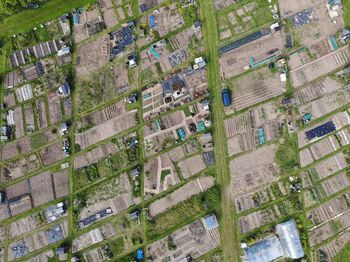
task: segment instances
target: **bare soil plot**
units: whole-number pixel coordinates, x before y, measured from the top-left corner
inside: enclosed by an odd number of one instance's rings
[[[12,238],[20,236],[36,229],[45,224],[41,221],[40,217],[41,216],[37,213],[30,215],[19,219],[9,224],[9,238]]]
[[[73,248],[72,246],[73,252],[76,252],[86,248],[90,246],[98,243],[104,240],[104,236],[102,234],[100,229],[98,228],[96,228],[74,239],[73,244]]]
[[[217,10],[226,8],[227,7],[236,3],[236,0],[214,0],[214,5]]]
[[[350,182],[348,178],[347,177],[346,173],[341,173],[337,175],[332,177],[321,183],[322,186],[327,196],[330,196],[344,189],[348,186],[350,185]]]
[[[204,110],[202,106],[198,105],[197,107],[198,111],[196,111],[194,116],[185,116],[184,111],[176,111],[151,122],[147,125],[143,129],[145,140],[146,155],[149,156],[161,151],[177,143],[175,142],[181,140],[178,134],[177,130],[182,128],[185,134],[185,138],[189,137],[194,133],[189,130],[189,125],[193,125],[198,126],[198,122],[205,122],[209,115],[208,111]]]
[[[350,183],[345,173],[341,173],[337,175],[330,178],[318,185],[312,187],[304,191],[304,202],[306,207],[309,207],[315,204],[322,202],[322,200],[340,191],[345,189]]]
[[[338,171],[346,167],[347,165],[346,161],[346,157],[341,153],[337,153],[337,154],[317,164],[316,164],[315,168],[317,172],[319,178],[321,179],[325,178]]]
[[[25,125],[26,130],[35,130],[35,123],[34,116],[33,105],[32,103],[28,103],[24,105],[24,109]]]
[[[107,223],[103,225],[84,234],[74,239],[73,244],[73,252],[77,252],[103,240],[109,239],[117,234],[119,230],[118,231],[117,224],[115,223]],[[105,252],[103,246],[96,249],[89,249],[84,253],[84,257],[87,258],[95,258],[98,262],[101,258],[101,256],[105,256]],[[125,228],[121,229],[124,230],[129,228]],[[98,252],[102,252],[103,253],[98,253]],[[101,250],[98,249],[103,249]]]
[[[63,99],[64,111],[64,115],[66,118],[70,118],[72,115],[72,98],[70,97],[66,98]]]
[[[7,163],[4,167],[1,168],[1,172],[0,181],[2,182],[6,182],[10,180],[16,179],[36,170],[41,166],[38,158],[36,154],[32,154],[30,155],[15,161]]]
[[[332,93],[327,94],[323,97],[314,101],[308,103],[299,107],[299,112],[302,114],[311,113],[313,117],[313,119],[316,119],[334,111],[342,107],[347,105],[349,103],[350,95],[350,86],[347,86],[343,88],[336,91]]]
[[[349,242],[350,240],[350,231],[348,230],[344,231],[344,232],[334,239],[319,247],[319,250],[321,250],[326,254],[328,259],[332,260]]]
[[[299,87],[320,77],[324,75],[332,72],[339,68],[343,67],[349,63],[350,51],[347,47],[343,47],[334,52],[328,54],[315,60],[308,63],[300,66],[290,71],[291,82],[294,87]]]
[[[107,255],[103,246],[99,246],[101,247],[93,248],[89,249],[85,252],[83,254],[84,261],[97,261],[102,260],[100,261],[105,261],[109,259],[107,256]]]
[[[309,148],[306,148],[304,149],[299,152],[300,162],[300,166],[303,167],[307,166],[308,165],[313,163],[314,161],[314,159],[312,153],[311,153]]]
[[[117,146],[112,142],[107,142],[106,144],[102,144],[93,149],[83,153],[79,155],[76,155],[74,161],[74,168],[77,169],[87,166],[91,164],[96,163],[103,158],[111,154],[115,153],[119,151]]]
[[[159,13],[154,14],[154,15],[156,19],[156,29],[160,35],[160,36],[164,36],[169,33],[177,29],[182,27],[184,24],[184,22],[182,18],[176,5],[177,4],[172,4],[171,6],[163,7],[159,8]]]
[[[299,28],[292,28],[295,39],[299,39],[301,45],[309,48],[311,54],[316,58],[326,55],[332,51],[332,47],[329,41],[329,36],[334,35],[338,32],[344,28],[344,24],[342,8],[338,8],[337,11],[339,15],[337,17],[331,18],[328,10],[326,1],[317,1],[309,1],[314,3],[307,7],[312,9],[314,14],[317,19],[316,21],[312,21],[307,24],[305,24]]]
[[[206,167],[205,163],[203,159],[202,155],[196,155],[192,157],[191,157],[179,162],[178,164],[181,173],[184,178],[187,179],[205,169]]]
[[[297,1],[289,0],[279,0],[279,4],[281,16],[283,19],[288,17],[294,14],[314,6],[317,4],[324,3],[326,2],[323,0],[301,0]]]
[[[201,30],[195,30],[191,27],[184,30],[174,35],[169,38],[169,43],[171,47],[172,50],[176,50],[182,48],[186,48],[190,52],[204,52],[204,46],[201,40],[202,40],[202,34]]]
[[[299,67],[300,66],[309,62],[313,60],[312,59],[307,51],[307,49],[302,49],[289,55],[289,59],[288,64],[290,68],[290,70],[292,70]]]
[[[345,213],[338,217],[328,222],[313,230],[309,231],[309,236],[310,246],[312,247],[323,242],[323,241],[344,229],[350,226],[350,212],[345,212]]]
[[[310,47],[310,51],[315,58],[318,58],[327,54],[331,52],[332,50],[332,48],[329,42],[329,38],[326,36],[325,35],[325,39],[322,40],[312,44]],[[314,37],[317,38],[319,37],[319,33],[317,32]],[[335,31],[333,32],[335,33],[339,30]],[[333,24],[332,22],[331,24]],[[314,29],[313,27],[312,29]]]
[[[143,70],[142,75],[142,83],[146,83],[154,79],[160,74],[164,72],[168,72],[176,66],[180,65],[186,61],[188,57],[188,54],[184,48],[179,49],[172,52],[170,51],[170,47],[167,45],[163,46],[157,47],[155,49],[159,56],[155,57],[155,55],[148,49],[143,50],[140,55],[142,70]],[[176,58],[177,62],[172,64],[172,58]],[[152,76],[152,72],[156,74]],[[161,70],[159,70],[159,65]]]
[[[113,8],[103,11],[103,16],[105,24],[107,28],[108,29],[117,25],[119,21],[118,20],[115,14],[115,12]]]
[[[196,220],[196,221],[177,230],[170,235],[155,242],[147,246],[147,253],[150,258],[155,262],[160,262],[165,260],[163,259],[169,259],[169,261],[184,261],[189,254],[193,259],[195,259],[209,252],[220,245],[220,238],[218,226],[209,230],[205,227],[204,222],[200,220]],[[171,248],[173,246],[176,248]]]
[[[77,122],[77,130],[82,129],[82,130],[90,128],[96,126],[105,122],[113,118],[115,118],[128,112],[125,106],[125,102],[124,101],[120,101],[113,104],[102,109],[89,114],[89,115],[83,117],[78,121]]]
[[[41,99],[36,100],[36,104],[37,120],[39,127],[39,129],[44,128],[48,126],[48,122],[46,112],[46,106],[45,99],[43,98],[39,98]]]
[[[23,137],[13,142],[4,144],[1,149],[1,157],[2,161],[8,160],[15,157],[20,154],[24,154],[30,152],[32,149],[33,151],[29,137]]]
[[[250,192],[255,189],[266,185],[274,181],[279,178],[279,169],[275,162],[275,154],[277,150],[277,145],[269,145],[258,149],[245,155],[239,157],[235,159],[230,162],[231,175],[230,192],[233,200],[236,195]],[[260,157],[264,154],[264,158]],[[254,162],[254,166],[250,165]]]
[[[124,20],[125,19],[125,15],[124,11],[122,7],[118,7],[117,10],[118,18],[119,16],[120,20]]]
[[[3,101],[5,108],[8,107],[10,107],[15,106],[16,102],[15,97],[13,92],[11,92],[9,93],[4,95],[3,100]]]
[[[128,129],[135,125],[135,111],[130,111],[124,114],[113,118],[92,128],[91,128],[84,132],[76,134],[76,138],[75,142],[80,145],[81,149],[83,149],[110,137]]]
[[[350,133],[348,129],[343,129],[345,130],[342,130],[335,134],[336,139],[337,139],[342,147],[347,145],[350,144]]]
[[[45,146],[45,145],[57,140],[57,130],[54,126],[53,128],[50,128],[44,131],[40,131],[33,134],[28,138],[30,138],[30,142],[33,149],[37,149],[42,147]]]
[[[51,93],[48,95],[48,99],[49,115],[51,125],[59,123],[63,119],[63,115],[61,109],[61,104],[60,97],[55,93]]]
[[[244,134],[242,135],[237,135],[232,137],[227,140],[228,150],[229,157],[243,152],[252,148],[253,148],[253,141],[251,140],[251,136]]]
[[[341,147],[340,146],[334,136],[330,136],[318,142],[313,144],[309,147],[312,154],[315,160],[317,160],[339,149]]]
[[[297,105],[301,104],[305,104],[321,97],[327,94],[335,92],[340,89],[341,89],[343,85],[336,80],[330,77],[326,77],[326,78],[320,80],[305,87],[306,88],[298,89],[295,93],[295,97]]]
[[[240,231],[241,234],[244,234],[254,229],[264,225],[270,222],[274,221],[279,218],[280,213],[277,207],[278,206],[272,206],[271,208],[265,209],[251,213],[245,216],[240,217],[238,220],[238,224]]]
[[[231,108],[235,110],[241,110],[268,99],[281,95],[286,89],[285,84],[280,81],[279,73],[272,73],[270,69],[266,67],[253,71],[238,78],[234,78],[228,82],[232,92],[232,104]]]
[[[200,147],[202,147],[205,151],[213,148],[213,142],[212,138],[211,133],[205,133],[197,139],[193,139],[189,140],[184,144],[180,147],[177,147],[169,151],[168,154],[172,161],[174,162],[178,162],[184,159],[189,156],[191,156],[195,154],[200,153]]]
[[[30,192],[29,185],[27,180],[26,180],[10,186],[5,189],[6,196],[9,201],[10,201],[17,198],[18,197],[29,194]]]
[[[55,253],[53,249],[46,251],[42,253],[40,253],[40,254],[28,259],[27,261],[26,259],[26,262],[30,262],[43,261],[47,261],[54,258],[55,257]]]
[[[9,202],[8,207],[11,215],[14,216],[22,213],[32,209],[32,201],[30,197],[30,195],[24,195],[19,198],[19,199],[15,201]]]
[[[55,198],[59,198],[68,195],[69,192],[68,191],[69,184],[68,177],[68,169],[66,169],[64,170],[59,172],[53,173],[51,177],[52,179],[53,186]]]
[[[219,36],[220,40],[226,39],[232,36],[232,34],[229,28],[226,29],[221,31],[220,30],[220,34]]]
[[[39,232],[34,233],[33,237],[34,243],[34,249],[37,250],[45,247],[51,244],[53,244],[67,237],[68,233],[68,222],[69,221],[65,220],[64,221],[51,227],[45,230],[37,231]]]
[[[165,153],[148,161],[145,166],[144,189],[145,197],[146,199],[151,196],[167,190],[171,187],[175,185],[181,181],[170,158],[167,153]]]
[[[78,47],[77,53],[76,68],[77,75],[79,78],[87,75],[100,68],[109,62],[109,41],[108,37],[100,37],[96,39]]]
[[[7,205],[1,204],[0,205],[0,221],[1,221],[9,217],[10,217],[9,209]]]
[[[30,196],[30,190],[28,180],[24,180],[26,181],[23,181],[13,185],[6,188],[5,191],[8,202],[8,209],[11,215],[16,215],[31,209],[32,207],[32,202]]]
[[[7,88],[12,88],[18,85],[23,81],[23,77],[22,73],[20,69],[13,71],[5,75],[4,80],[4,87]]]
[[[238,48],[225,53],[224,53],[220,59],[221,74],[223,79],[228,79],[234,76],[240,75],[246,71],[245,67],[249,66],[249,62],[250,58],[254,58],[255,61],[259,61],[266,58],[270,56],[269,52],[277,50],[283,50],[285,44],[283,34],[281,33],[267,35],[255,41]]]
[[[323,204],[307,212],[307,217],[309,217],[314,225],[316,225],[326,221],[347,210],[348,208],[349,202],[348,200],[349,194],[347,193],[343,195],[334,199],[330,200]]]
[[[90,36],[94,34],[102,29],[100,23],[102,23],[102,18],[99,12],[98,7],[97,5],[94,6],[89,8],[89,10],[84,10],[78,19],[78,23],[74,24],[74,29],[73,27],[74,35],[74,39],[76,43],[78,43],[86,39]],[[96,25],[99,27],[95,28],[95,26]]]
[[[262,188],[253,192],[250,192],[243,195],[237,196],[235,199],[235,203],[236,209],[238,213],[246,211],[250,209],[257,208],[261,206],[263,204],[272,201],[276,199],[280,196],[282,195],[286,195],[288,191],[283,187],[281,183],[275,183],[267,187]]]
[[[54,200],[54,193],[52,185],[51,177],[51,173],[50,172],[46,172],[36,176],[35,176],[29,179],[29,181],[31,189],[31,194],[33,201],[34,206],[38,206],[47,202]]]
[[[21,107],[17,107],[13,109],[15,110],[14,111],[13,115],[15,126],[15,130],[16,138],[20,138],[20,137],[24,136],[24,128],[22,108]]]
[[[129,207],[140,202],[140,200],[132,196],[132,186],[127,175],[125,174],[120,175],[93,187],[89,188],[85,195],[86,203],[85,207],[82,208],[78,214],[78,220],[84,219],[105,209],[112,208],[113,214],[117,214]]]
[[[199,148],[201,147],[205,151],[209,150],[213,148],[213,140],[211,134],[212,133],[206,133],[199,137],[198,136],[198,140],[194,140],[194,139],[188,141],[184,144],[181,146],[186,157],[200,152]]]
[[[5,234],[6,228],[5,226],[1,226],[0,229],[0,241],[3,242],[5,238]]]
[[[262,129],[264,133],[265,143],[274,139],[278,136],[278,129],[280,125],[284,122],[284,115],[280,112],[277,103],[271,102],[254,108],[237,116],[225,120],[225,128],[228,139],[229,153],[231,155],[237,154],[246,151],[255,147],[261,144],[258,133],[258,128]]]
[[[124,6],[124,10],[126,10],[127,16],[132,17],[134,15],[132,7],[132,3],[128,4]]]
[[[340,147],[337,140],[334,136],[330,136],[318,142],[313,144],[309,147],[304,149],[299,152],[300,156],[300,159],[301,167],[303,167],[310,164],[319,159],[339,149]]]
[[[177,136],[173,130],[165,130],[165,131],[156,135],[147,137],[145,140],[146,156],[148,157],[160,152],[168,147],[169,147],[175,143],[176,143],[177,137]]]
[[[161,213],[185,200],[190,198],[190,197],[206,190],[214,185],[214,177],[201,177],[197,179],[189,182],[180,188],[176,190],[170,194],[152,203],[149,208],[151,216],[156,216]]]
[[[310,127],[305,130],[299,131],[297,135],[298,135],[298,142],[299,148],[301,148],[309,144],[309,143],[317,141],[317,139],[321,139],[320,138],[314,139],[311,141],[309,141],[306,137],[305,132],[323,124],[331,120],[335,124],[336,128],[336,129],[340,129],[344,127],[345,126],[350,124],[350,118],[348,113],[346,112],[338,112],[338,113],[334,115],[328,119],[320,123],[314,125]]]
[[[57,143],[51,145],[47,147],[40,151],[40,156],[45,166],[52,164],[65,158],[65,155],[62,148],[62,144],[61,142],[57,142]]]

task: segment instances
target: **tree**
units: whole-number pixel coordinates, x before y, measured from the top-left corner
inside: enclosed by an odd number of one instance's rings
[[[24,9],[28,4],[32,2],[32,0],[1,0],[0,3],[0,20],[2,20],[8,16],[9,16],[18,12]]]

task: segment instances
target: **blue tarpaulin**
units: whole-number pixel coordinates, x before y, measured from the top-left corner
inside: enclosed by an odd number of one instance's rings
[[[156,19],[154,15],[150,15],[149,20],[149,25],[151,29],[156,29]]]

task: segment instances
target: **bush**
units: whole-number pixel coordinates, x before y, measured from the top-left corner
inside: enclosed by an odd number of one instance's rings
[[[164,213],[157,216],[152,220],[147,221],[147,225],[146,234],[149,239],[154,239],[157,237],[173,230],[181,225],[187,224],[194,220],[197,217],[203,216],[207,213],[212,212],[219,208],[220,202],[220,189],[215,186],[214,187],[200,194],[194,196],[184,201],[173,207]]]
[[[198,13],[198,9],[197,6],[193,5],[192,5],[185,8],[180,9],[181,11],[181,13],[184,19],[185,23],[189,24],[193,24],[194,22],[198,20],[197,13]]]
[[[36,149],[45,145],[48,141],[46,136],[41,133],[37,133],[32,136],[31,137],[31,146],[35,149]]]
[[[75,144],[74,147],[74,149],[76,153],[81,151],[81,146],[79,144]]]
[[[214,187],[207,191],[203,193],[203,198],[207,204],[209,209],[219,209],[220,207],[221,193],[219,187],[215,186]]]

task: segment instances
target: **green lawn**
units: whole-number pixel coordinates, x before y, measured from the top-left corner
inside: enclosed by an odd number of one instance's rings
[[[83,6],[90,3],[94,2],[94,0],[52,0],[37,10],[25,10],[19,13],[9,17],[4,20],[0,25],[0,37],[5,37],[10,36],[17,33],[22,33],[27,31],[37,26],[50,20],[54,19],[67,12],[74,8]]]
[[[335,262],[339,262],[348,261],[348,259],[350,255],[350,243],[348,243],[338,254],[336,257],[334,257],[332,261]]]
[[[344,8],[344,18],[346,26],[350,27],[350,1],[342,1]]]

